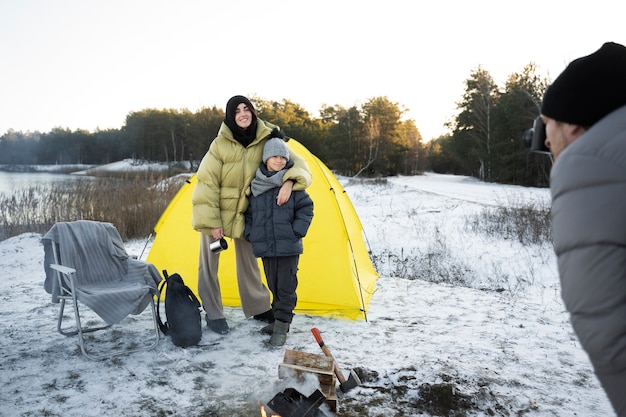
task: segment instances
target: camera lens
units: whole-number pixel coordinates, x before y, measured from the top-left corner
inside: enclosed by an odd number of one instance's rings
[[[534,135],[534,128],[530,128],[525,131],[522,136],[522,143],[524,147],[529,148],[531,147],[532,143],[532,139]]]
[[[545,153],[550,154],[550,150],[546,147],[545,143],[546,137],[546,126],[541,117],[537,117],[534,122],[533,128],[533,132],[531,148],[532,151],[538,153]]]
[[[550,154],[550,150],[546,147],[545,143],[546,137],[546,127],[541,117],[538,117],[534,120],[533,127],[525,131],[522,136],[522,142],[525,147],[536,153]]]

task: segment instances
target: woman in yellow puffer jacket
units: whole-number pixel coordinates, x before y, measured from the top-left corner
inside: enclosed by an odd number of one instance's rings
[[[217,136],[211,144],[199,167],[197,174],[197,184],[192,197],[192,225],[201,235],[199,260],[198,291],[206,316],[207,326],[216,333],[225,334],[230,331],[224,316],[220,289],[217,275],[219,254],[210,251],[209,244],[226,236],[234,240],[238,287],[244,316],[270,323],[274,320],[270,305],[270,294],[262,282],[257,260],[252,251],[251,245],[243,237],[250,184],[262,159],[264,144],[271,136],[272,131],[276,126],[257,118],[254,106],[246,97],[238,95],[230,98],[226,106],[225,117]],[[288,200],[292,190],[303,190],[311,184],[311,174],[305,161],[291,151],[289,156],[296,164],[285,173],[284,181],[278,196],[278,205],[282,204]]]

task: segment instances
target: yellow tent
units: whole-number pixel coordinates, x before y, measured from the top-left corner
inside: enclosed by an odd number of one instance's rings
[[[347,195],[338,180],[321,161],[295,140],[291,139],[287,143],[292,150],[305,159],[312,173],[313,183],[307,190],[314,202],[314,217],[307,235],[303,240],[304,250],[299,263],[296,313],[367,320],[367,312],[370,300],[375,288],[378,275],[371,262],[364,240],[362,225]],[[167,207],[154,228],[156,236],[146,261],[154,264],[161,272],[165,268],[169,274],[179,273],[197,296],[197,273],[200,235],[191,227],[191,198],[196,181],[195,175],[183,186]],[[224,306],[240,307],[240,303],[236,281],[233,243],[227,238],[229,249],[221,253],[218,273]],[[260,270],[264,272],[259,258]]]

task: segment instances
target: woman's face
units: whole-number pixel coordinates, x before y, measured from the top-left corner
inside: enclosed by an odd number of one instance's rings
[[[241,128],[245,130],[251,125],[253,118],[252,113],[248,107],[245,103],[240,103],[237,107],[235,111],[235,123]]]

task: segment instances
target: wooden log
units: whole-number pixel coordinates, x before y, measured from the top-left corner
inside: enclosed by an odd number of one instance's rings
[[[313,374],[317,376],[320,386],[319,388],[326,398],[326,402],[332,411],[336,411],[337,405],[336,385],[337,381],[334,371],[334,360],[324,355],[312,354],[312,353],[290,350],[286,350],[284,356],[283,363],[279,365],[278,372],[279,378],[297,377],[301,378],[305,374]]]

